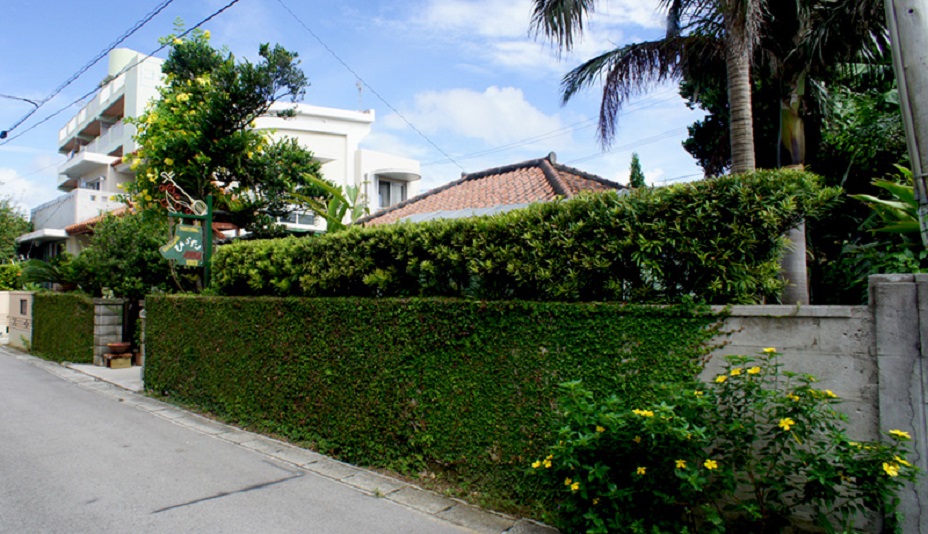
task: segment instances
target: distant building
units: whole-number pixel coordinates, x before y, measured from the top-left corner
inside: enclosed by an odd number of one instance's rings
[[[65,250],[76,255],[86,244],[93,225],[100,215],[125,206],[115,199],[121,193],[118,185],[134,180],[134,175],[122,158],[138,149],[134,141],[135,127],[124,122],[125,117],[141,116],[149,102],[157,97],[161,79],[162,60],[126,49],[116,49],[109,54],[109,73],[98,94],[59,130],[58,149],[68,158],[59,168],[58,189],[66,193],[57,198],[34,208],[31,213],[34,231],[19,237],[17,241],[30,257],[52,257]],[[359,148],[360,142],[368,135],[375,117],[373,111],[352,111],[301,104],[275,103],[267,114],[256,121],[256,129],[271,130],[271,138],[294,137],[322,163],[323,177],[341,186],[359,185],[368,200],[371,211],[393,205],[419,193],[420,174],[418,161]],[[325,229],[325,222],[309,213],[296,212],[280,222],[295,231],[319,231]],[[288,118],[278,117],[278,111],[294,108],[295,116]]]
[[[556,155],[552,152],[545,158],[536,159],[462,175],[460,179],[436,188],[358,220],[356,224],[377,225],[404,221],[417,222],[443,218],[459,218],[494,214],[525,207],[533,203],[551,201],[558,197],[570,198],[583,191],[625,190],[623,185],[556,162]]]

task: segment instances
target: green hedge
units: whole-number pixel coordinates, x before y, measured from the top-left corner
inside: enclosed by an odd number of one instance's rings
[[[680,306],[652,307],[599,303],[481,302],[464,300],[331,298],[327,299],[149,296],[146,303],[146,387],[236,422],[296,440],[313,442],[319,449],[352,462],[417,471],[425,467],[454,474],[492,494],[505,497],[520,492],[527,462],[550,444],[557,383],[580,378],[589,389],[602,393],[645,397],[656,383],[695,376],[718,319],[706,310]]]
[[[714,303],[751,303],[779,293],[782,283],[778,276],[785,231],[803,219],[819,216],[835,202],[840,190],[822,187],[819,176],[795,171],[761,171],[749,175],[724,177],[655,189],[641,188],[621,197],[614,192],[586,195],[567,201],[546,203],[490,217],[361,228],[314,238],[243,242],[221,247],[214,260],[213,282],[221,295],[329,296],[445,296],[491,300],[618,301],[648,303],[677,302],[689,298]]]
[[[32,343],[32,352],[46,359],[57,361],[66,361],[74,363],[93,363],[94,325],[94,307],[92,298],[80,294],[68,293],[64,294],[39,292],[34,295],[32,315],[33,322]]]
[[[22,271],[20,264],[8,263],[6,264],[0,264],[0,291],[5,290],[16,290],[21,289],[22,285],[20,278]]]

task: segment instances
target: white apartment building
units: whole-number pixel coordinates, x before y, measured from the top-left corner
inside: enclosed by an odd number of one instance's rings
[[[121,158],[137,150],[133,138],[135,127],[124,122],[124,118],[141,115],[150,101],[158,96],[162,61],[128,49],[116,49],[109,54],[109,73],[99,93],[59,130],[58,149],[68,158],[59,168],[58,189],[66,193],[31,210],[34,232],[18,237],[16,241],[34,257],[52,256],[63,250],[77,255],[88,238],[86,233],[68,234],[67,228],[123,206],[115,198],[121,193],[118,185],[133,180],[135,176]],[[373,111],[352,111],[301,104],[275,103],[269,113],[256,121],[256,128],[269,131],[273,138],[294,137],[322,163],[323,177],[341,186],[360,185],[372,212],[393,205],[419,193],[420,169],[418,161],[359,148],[360,143],[369,133],[375,117]],[[293,213],[284,223],[294,231],[320,231],[325,229],[325,222],[311,213]],[[295,109],[294,117],[279,117],[277,113],[284,109]]]

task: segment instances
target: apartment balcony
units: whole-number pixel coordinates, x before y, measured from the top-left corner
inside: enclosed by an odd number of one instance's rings
[[[77,150],[82,142],[86,142],[100,136],[108,124],[114,123],[124,116],[125,103],[125,76],[119,76],[103,87],[94,98],[79,111],[64,127],[59,130],[58,140],[59,152],[66,153]]]
[[[123,203],[114,200],[115,194],[102,191],[87,189],[77,189],[32,209],[31,215],[34,228],[37,233],[43,230],[62,230],[69,226],[121,207]]]

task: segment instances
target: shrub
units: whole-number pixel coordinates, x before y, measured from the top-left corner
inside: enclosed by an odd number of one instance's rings
[[[22,288],[22,283],[21,279],[22,271],[21,265],[16,263],[7,263],[5,264],[0,264],[0,291],[5,290],[16,290]]]
[[[803,218],[819,216],[834,200],[839,190],[822,188],[818,176],[795,171],[762,171],[748,175],[727,177],[654,189],[642,188],[620,197],[616,192],[584,195],[567,201],[545,203],[490,217],[359,228],[317,238],[246,242],[220,248],[214,261],[214,283],[219,293],[231,295],[370,296],[444,296],[494,300],[677,302],[689,298],[717,303],[750,303],[780,292],[779,259],[785,243],[783,233]]]
[[[66,361],[74,363],[93,363],[94,328],[94,310],[92,298],[76,293],[61,294],[40,292],[34,295],[33,314],[32,352],[44,358],[56,361]]]
[[[883,513],[891,530],[898,527],[896,492],[906,480],[913,481],[917,471],[905,458],[906,432],[891,429],[887,443],[860,443],[849,440],[844,429],[845,417],[833,409],[840,401],[832,391],[815,389],[815,376],[781,372],[772,348],[759,357],[730,356],[723,372],[707,385],[698,383],[667,387],[663,402],[640,402],[614,396],[600,403],[578,382],[563,383],[560,405],[563,427],[547,456],[534,462],[531,469],[550,489],[552,519],[566,532],[780,532],[783,527],[801,522],[797,511],[811,512],[812,521],[831,532],[853,529],[856,514],[866,511]]]
[[[350,298],[307,299],[149,296],[146,300],[146,387],[241,424],[312,444],[323,451],[351,462],[400,469],[414,476],[423,470],[472,485],[473,490],[505,500],[525,490],[524,460],[540,453],[557,428],[545,415],[555,403],[557,383],[579,376],[596,392],[617,391],[636,397],[648,395],[655,382],[682,380],[699,372],[700,360],[717,331],[717,316],[701,308],[522,302],[480,302],[440,299],[372,299]]]

